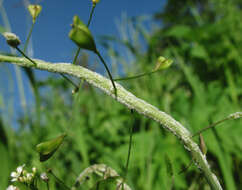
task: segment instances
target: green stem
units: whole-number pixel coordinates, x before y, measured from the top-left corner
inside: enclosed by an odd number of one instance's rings
[[[160,124],[160,126],[166,129],[177,137],[183,145],[188,150],[197,166],[204,174],[212,190],[221,190],[222,188],[217,178],[213,173],[205,157],[199,148],[198,144],[194,141],[191,134],[184,126],[169,115],[155,107],[143,100],[138,98],[130,92],[125,89],[119,84],[117,84],[118,93],[117,96],[114,96],[112,87],[110,84],[110,80],[97,73],[80,66],[76,66],[68,63],[60,63],[56,64],[39,60],[35,60],[36,63],[38,63],[34,68],[51,72],[66,74],[82,79],[94,86],[98,88],[108,95],[112,97],[119,102],[128,108],[136,110],[140,114],[149,118]],[[0,62],[6,63],[7,62],[21,66],[28,67],[34,67],[32,63],[23,58],[3,55],[0,54]],[[240,112],[230,118],[235,119],[240,117],[242,117],[242,113]]]
[[[38,64],[36,62],[31,59],[21,50],[17,47],[16,48],[22,55],[36,66]],[[61,72],[61,76],[69,82],[77,89],[80,87],[77,85],[70,79],[63,74]]]
[[[126,80],[135,79],[145,76],[153,74],[157,72],[158,71],[160,70],[154,70],[156,71],[152,71],[145,73],[140,74],[133,76],[127,77],[114,79],[114,81],[121,81]]]
[[[99,52],[96,50],[96,52],[94,53],[96,53],[103,64],[105,68],[108,73],[110,79],[112,83],[114,89],[114,93],[116,97],[117,95],[117,89],[115,85],[114,81],[110,72],[107,65]]]
[[[36,66],[36,62],[35,62],[26,55],[22,50],[17,47],[16,46],[16,50],[19,51],[20,54],[22,55]]]
[[[92,19],[93,15],[96,5],[95,2],[92,6],[92,8],[88,21],[87,27],[89,27],[90,24]],[[75,55],[73,62],[74,66],[75,65],[81,49],[81,47],[78,47],[78,48]]]
[[[47,190],[49,190],[49,184],[50,183],[46,182],[47,188]]]
[[[88,28],[90,24],[92,19],[93,15],[96,5],[97,4],[93,3],[91,12],[89,18],[87,25]]]
[[[27,39],[25,43],[23,52],[26,53],[27,48],[29,43],[30,37],[31,37],[34,25],[34,23],[32,23],[32,25],[30,29],[29,33],[27,37]]]
[[[62,186],[66,188],[64,189],[71,190],[71,188],[70,188],[60,179],[54,174],[52,170],[49,171],[49,172],[56,180],[59,184],[64,185]]]
[[[128,168],[130,159],[131,151],[132,144],[133,130],[133,126],[130,126],[130,132],[129,143],[128,154],[126,163],[125,172],[124,179],[125,181],[128,172]]]
[[[200,134],[209,129],[213,128],[219,124],[223,122],[232,119],[228,117],[227,117],[214,123],[200,130],[192,135],[192,137],[194,137]]]
[[[78,48],[75,55],[73,62],[74,65],[76,65],[76,62],[81,49],[81,47],[78,47]]]
[[[61,73],[60,75],[69,82],[76,88],[74,89],[79,89],[79,86],[74,83],[73,81],[63,74]]]

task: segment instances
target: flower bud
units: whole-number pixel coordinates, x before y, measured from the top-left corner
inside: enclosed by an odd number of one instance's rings
[[[92,3],[95,4],[99,3],[100,0],[92,0]]]
[[[69,34],[69,38],[81,48],[88,50],[90,50],[96,52],[96,46],[94,40],[90,31],[86,25],[80,20],[78,16],[74,16],[73,21],[72,28]]]
[[[4,36],[8,44],[9,45],[14,48],[16,48],[21,42],[18,36],[17,37],[14,33],[8,32],[4,32],[2,35]]]
[[[158,70],[166,69],[167,68],[171,66],[169,65],[171,65],[173,61],[169,59],[163,58],[165,57],[160,56],[157,60],[156,67],[155,66],[155,71]]]
[[[28,7],[28,10],[32,18],[32,22],[35,23],[36,19],[40,13],[42,9],[43,8],[39,5],[34,5],[30,4]]]
[[[56,151],[62,143],[66,134],[62,134],[64,135],[61,135],[51,140],[44,142],[41,143],[36,146],[36,149],[40,156],[40,161],[42,162],[48,160]]]

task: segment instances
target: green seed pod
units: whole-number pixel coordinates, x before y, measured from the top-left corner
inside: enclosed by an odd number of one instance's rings
[[[154,70],[156,71],[157,70],[168,69],[166,68],[170,67],[170,65],[174,62],[170,59],[166,59],[165,57],[160,56],[157,60],[156,66]]]
[[[87,26],[80,20],[78,16],[74,16],[73,21],[72,28],[69,34],[69,38],[81,48],[89,50],[96,52],[97,52],[95,43],[91,33]]]
[[[14,33],[8,32],[4,32],[2,35],[4,36],[8,44],[9,45],[14,48],[16,48],[21,42],[18,36],[17,37]]]
[[[31,4],[28,6],[28,10],[32,18],[32,22],[35,23],[36,19],[40,13],[42,9],[42,6],[38,5],[35,5]]]
[[[56,151],[62,143],[64,139],[64,138],[66,135],[66,133],[63,134],[51,140],[47,141],[41,143],[36,146],[36,149],[40,156],[40,161],[43,162],[49,159]]]

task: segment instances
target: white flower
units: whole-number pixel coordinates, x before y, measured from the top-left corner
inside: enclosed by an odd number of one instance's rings
[[[16,171],[17,169],[17,173],[20,173],[21,174],[23,170],[23,169],[25,166],[25,164],[24,164],[21,166],[17,167]]]
[[[19,190],[19,188],[15,186],[11,185],[9,186],[8,186],[6,190]]]
[[[40,177],[43,181],[48,182],[49,179],[46,173],[45,172],[41,174]]]
[[[15,172],[11,172],[11,178],[12,176],[11,182],[19,181],[18,180],[18,179],[21,175],[23,171],[23,169],[25,165],[25,164],[21,166],[18,166],[16,170],[18,172],[13,171]]]

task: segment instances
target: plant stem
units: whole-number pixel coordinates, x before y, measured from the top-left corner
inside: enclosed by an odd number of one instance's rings
[[[22,55],[36,66],[36,62],[35,62],[26,55],[22,50],[17,47],[16,46],[16,50],[19,51],[21,55]]]
[[[112,83],[114,90],[115,98],[117,95],[117,89],[115,85],[114,81],[110,72],[107,65],[99,52],[96,50],[96,52],[94,53],[96,53],[103,64],[105,68],[108,73],[110,79]]]
[[[93,3],[91,12],[89,18],[87,25],[88,28],[90,24],[92,19],[93,15],[96,5],[96,3]]]
[[[114,81],[121,81],[126,80],[135,79],[145,76],[153,74],[157,72],[158,71],[160,70],[155,70],[153,71],[152,71],[145,73],[140,74],[133,76],[121,78],[114,79]]]
[[[128,172],[128,168],[130,159],[131,152],[132,142],[133,130],[133,126],[131,126],[130,129],[130,134],[129,143],[128,154],[126,163],[125,172],[125,177],[123,178],[126,178]]]
[[[50,183],[46,182],[47,188],[47,190],[49,190],[49,184]]]
[[[76,62],[81,49],[79,46],[78,48],[75,55],[73,62],[74,65],[76,65]]]
[[[229,120],[229,118],[225,118],[212,124],[200,130],[192,135],[192,137],[194,137],[200,134],[201,133],[202,133],[207,130],[213,128],[219,124],[225,121]]]
[[[60,73],[61,76],[69,82],[76,88],[74,89],[79,89],[79,86],[77,85],[70,79],[66,76],[64,74]]]
[[[65,187],[65,189],[70,190],[72,189],[70,188],[66,185],[65,184],[65,183],[54,174],[52,170],[49,170],[49,172],[56,180],[56,181]]]
[[[27,39],[25,43],[23,52],[26,53],[29,42],[30,38],[31,37],[34,25],[34,23],[32,23],[32,25],[30,29],[29,34],[28,33]]]
[[[39,60],[34,61],[39,64],[35,66],[31,63],[25,59],[19,57],[15,57],[3,55],[0,54],[0,62],[7,62],[21,66],[28,67],[34,67],[38,69],[56,73],[68,74],[84,80],[94,86],[98,88],[113,98],[127,107],[127,108],[135,110],[139,113],[155,121],[160,124],[160,126],[166,129],[176,136],[184,146],[189,153],[198,167],[202,171],[210,186],[214,190],[221,190],[222,188],[216,176],[213,174],[205,156],[203,154],[199,148],[198,144],[192,139],[191,134],[184,126],[169,115],[155,107],[143,100],[138,98],[128,91],[123,88],[120,84],[116,83],[118,91],[117,97],[113,93],[112,83],[110,85],[110,80],[97,73],[80,66],[76,66],[68,63],[61,63],[55,64]],[[233,117],[237,118],[242,114],[238,114]]]
[[[34,59],[31,59],[21,50],[17,47],[16,48],[22,55],[36,66],[36,62],[34,61],[32,60]],[[64,74],[60,73],[61,76],[69,82],[76,88],[74,89],[78,89],[79,87],[79,86],[75,84],[72,80],[65,76]]]

